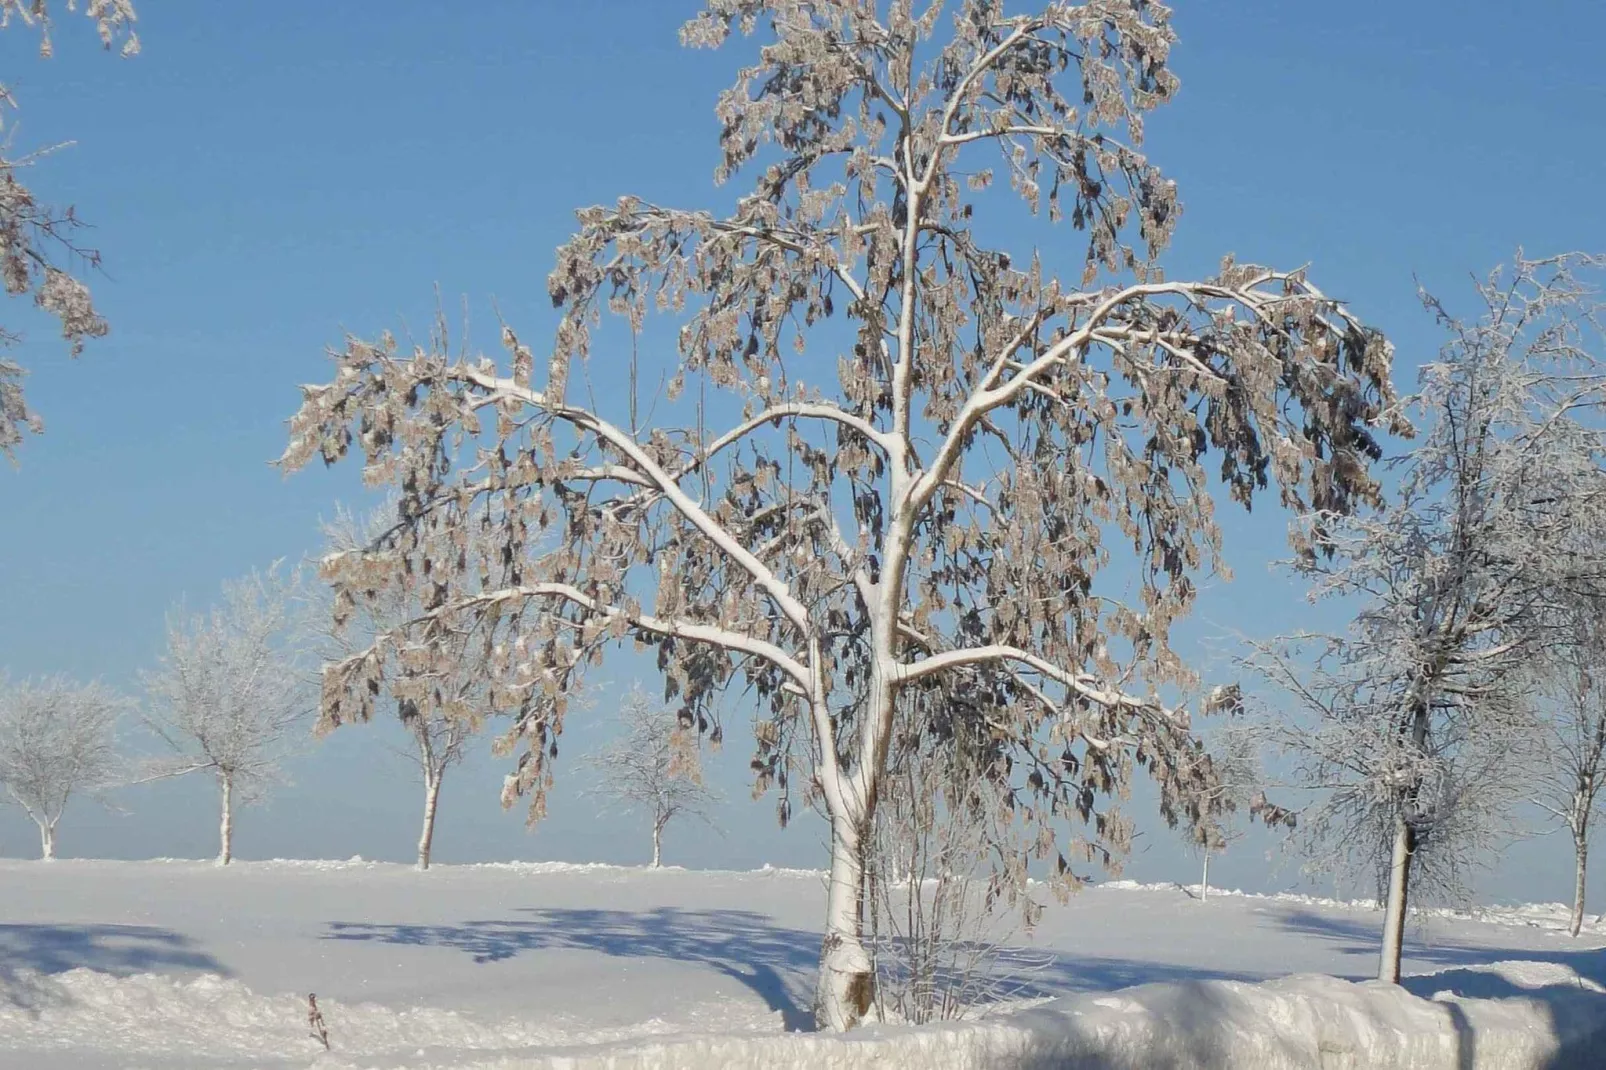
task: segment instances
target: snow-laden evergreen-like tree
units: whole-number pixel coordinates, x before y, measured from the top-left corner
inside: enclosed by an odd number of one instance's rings
[[[1599,568],[1575,552],[1579,531],[1594,516],[1603,441],[1590,414],[1603,398],[1592,346],[1598,341],[1591,292],[1578,275],[1596,261],[1575,256],[1530,261],[1519,254],[1513,266],[1480,283],[1483,312],[1475,321],[1456,318],[1430,295],[1423,298],[1450,336],[1438,360],[1423,366],[1421,392],[1409,401],[1427,430],[1406,459],[1398,502],[1379,515],[1312,518],[1326,530],[1306,541],[1336,551],[1333,556],[1306,555],[1301,566],[1313,583],[1312,597],[1343,596],[1357,600],[1361,611],[1343,636],[1294,636],[1264,645],[1248,660],[1314,718],[1314,724],[1283,724],[1278,742],[1294,756],[1301,783],[1325,794],[1307,814],[1305,845],[1330,864],[1375,863],[1386,914],[1379,977],[1397,983],[1406,906],[1417,886],[1463,895],[1467,869],[1515,830],[1511,810],[1532,791],[1533,759],[1542,734],[1535,703],[1541,654],[1562,637],[1554,625],[1564,596]]]
[[[713,826],[712,809],[721,797],[704,779],[696,728],[689,718],[683,719],[675,709],[652,701],[640,687],[633,687],[623,700],[617,717],[623,732],[583,760],[600,778],[587,792],[648,820],[651,836],[651,867],[661,866],[662,835],[671,821],[686,817]]]
[[[258,802],[281,776],[281,764],[303,737],[316,700],[302,648],[304,637],[297,613],[299,578],[276,568],[224,584],[222,603],[205,613],[191,614],[178,606],[169,617],[166,650],[157,669],[142,675],[149,702],[145,722],[173,751],[173,759],[158,763],[145,780],[205,771],[217,779],[220,808],[220,845],[217,863],[225,866],[232,858],[234,806]]]
[[[418,767],[424,786],[423,814],[417,852],[417,868],[430,868],[440,796],[446,772],[465,758],[468,741],[480,731],[491,709],[488,638],[494,629],[470,629],[458,632],[449,639],[453,649],[420,681],[404,669],[387,681],[399,720],[412,739],[412,747],[403,754]],[[433,589],[428,577],[419,575],[407,583],[390,585],[361,600],[339,627],[329,631],[333,658],[345,657],[425,613],[421,600]],[[394,501],[361,520],[343,509],[324,530],[327,555],[359,550],[382,538],[394,527],[395,507]],[[429,690],[428,698],[421,702],[414,693],[420,684]],[[322,719],[317,727],[323,732],[337,723]]]
[[[42,860],[54,860],[57,826],[71,798],[112,786],[123,762],[116,745],[117,722],[129,703],[98,683],[80,684],[61,677],[13,683],[0,676],[0,781],[11,801],[21,807],[40,829]]]
[[[76,265],[98,266],[100,254],[79,244],[75,236],[81,225],[72,208],[59,209],[39,201],[22,181],[22,173],[40,154],[15,156],[0,148],[0,279],[8,296],[29,295],[37,307],[56,320],[73,356],[79,355],[87,339],[106,335],[108,326],[95,309],[88,288],[75,274]],[[23,389],[24,367],[0,356],[0,455],[11,458],[25,431],[41,432],[44,423],[27,405]],[[106,48],[121,40],[123,56],[136,55],[140,44],[131,27],[136,17],[130,0],[85,0],[84,11],[93,21]],[[43,0],[0,0],[0,29],[16,21],[41,30],[41,55],[48,58],[52,54],[51,13],[61,5]],[[23,340],[20,332],[0,325],[0,348],[14,347]],[[0,113],[18,105],[7,87],[0,83]],[[66,0],[67,11],[77,10],[77,0]]]
[[[997,859],[1017,888],[1037,860],[1061,892],[1076,887],[1083,863],[1119,856],[1132,833],[1117,804],[1139,767],[1157,779],[1167,819],[1198,821],[1213,786],[1184,712],[1161,703],[1161,688],[1191,677],[1169,644],[1171,625],[1194,604],[1194,573],[1219,563],[1210,472],[1242,503],[1274,481],[1286,506],[1338,514],[1376,499],[1374,425],[1391,401],[1391,348],[1303,275],[1226,261],[1214,279],[1171,282],[1154,266],[1180,212],[1176,188],[1143,154],[1143,115],[1175,94],[1169,9],[1148,0],[1095,0],[1013,15],[995,0],[914,5],[904,0],[713,0],[682,31],[688,45],[718,47],[735,31],[765,35],[758,58],[718,100],[721,183],[750,178],[727,216],[627,198],[584,210],[547,283],[562,320],[543,358],[505,328],[505,361],[453,354],[438,340],[404,351],[391,336],[347,342],[330,383],[305,387],[283,465],[361,454],[367,479],[401,491],[397,530],[365,549],[323,560],[341,618],[377,589],[427,581],[424,613],[325,670],[322,708],[330,721],[363,720],[395,671],[449,673],[453,636],[470,627],[497,630],[493,688],[520,712],[502,745],[523,748],[503,799],[529,795],[532,816],[542,813],[570,690],[611,644],[627,640],[655,651],[669,691],[701,729],[721,734],[715,698],[738,685],[757,702],[755,787],[776,790],[783,822],[798,792],[829,815],[832,847],[816,1019],[830,1029],[856,1025],[873,998],[872,964],[864,944],[865,856],[900,691],[942,687],[945,716],[995,741],[987,776],[1022,833]],[[648,314],[674,322],[663,397],[639,420],[633,347],[600,333],[606,317],[656,349]],[[1082,234],[1069,280],[1055,274],[1061,251],[989,244],[1020,204]],[[492,552],[472,551],[471,536],[490,525]],[[997,171],[1017,196],[983,192]]]

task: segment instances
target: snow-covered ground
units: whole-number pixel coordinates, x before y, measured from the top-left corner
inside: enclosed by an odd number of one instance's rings
[[[1420,919],[1406,948],[1412,998],[1375,986],[1301,976],[1258,987],[1247,983],[1299,973],[1361,980],[1374,970],[1379,916],[1370,906],[1297,896],[1195,895],[1174,886],[1101,885],[1050,909],[1029,943],[1053,953],[1052,964],[1031,978],[1039,996],[1063,997],[979,1023],[922,1030],[874,1028],[844,1039],[782,1035],[805,1021],[823,901],[820,875],[792,870],[728,873],[539,864],[440,866],[427,873],[385,863],[241,862],[223,870],[203,862],[0,862],[7,925],[0,925],[0,1067],[418,1067],[811,1065],[948,1066],[1562,1066],[1554,1037],[1577,1041],[1597,1029],[1606,1048],[1606,938],[1594,928],[1575,941],[1561,931],[1565,910],[1549,906]],[[326,1054],[306,1028],[306,993],[317,992],[333,1048]]]

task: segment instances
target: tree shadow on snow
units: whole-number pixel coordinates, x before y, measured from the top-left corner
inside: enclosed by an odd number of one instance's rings
[[[1115,991],[1123,988],[1158,983],[1182,983],[1209,980],[1255,982],[1263,980],[1263,975],[1222,970],[1205,969],[1139,960],[1076,955],[1072,953],[1055,953],[1053,965],[1022,992],[1022,997],[1055,996],[1077,993]]]
[[[171,930],[148,926],[111,924],[0,924],[0,1002],[36,1014],[46,1007],[67,1002],[66,991],[50,978],[74,969],[83,968],[120,977],[149,972],[195,971],[230,976],[230,971],[211,955],[197,949],[191,939]]]
[[[1469,967],[1505,960],[1522,960],[1565,964],[1590,981],[1606,985],[1606,948],[1592,947],[1563,948],[1502,947],[1486,941],[1471,943],[1425,932],[1420,924],[1407,924],[1403,954],[1408,963],[1424,963],[1437,968]],[[1292,911],[1279,920],[1285,928],[1343,944],[1340,950],[1347,954],[1375,960],[1380,951],[1381,923],[1334,918],[1307,911]],[[1512,987],[1510,983],[1476,970],[1451,970],[1433,977],[1464,977],[1473,988],[1483,985]],[[1470,998],[1493,998],[1471,990],[1459,993]],[[1369,971],[1346,978],[1361,981],[1376,975]],[[1480,975],[1485,980],[1474,983]]]
[[[524,908],[517,920],[479,920],[450,925],[331,922],[325,938],[406,946],[451,947],[470,955],[480,964],[502,961],[531,950],[581,950],[627,958],[648,957],[704,965],[744,985],[782,1015],[787,1030],[813,1029],[810,993],[818,963],[820,934],[776,925],[762,913],[732,910],[686,910],[664,907],[642,912],[567,908]],[[1019,976],[1003,978],[1009,998],[1031,998],[1118,989],[1140,984],[1205,980],[1260,981],[1258,976],[1130,960],[1084,956],[1041,949],[1014,949],[1042,962]]]
[[[809,1001],[803,998],[819,955],[819,934],[774,926],[763,914],[746,911],[658,909],[643,912],[563,908],[523,908],[521,919],[468,921],[458,925],[383,924],[332,922],[326,939],[368,941],[408,946],[452,947],[469,954],[480,964],[501,961],[530,950],[582,950],[626,958],[650,957],[704,965],[745,985],[782,1016],[787,1030],[812,1028],[812,1014],[804,1010]]]
[[[1348,980],[1359,981],[1375,977],[1376,962],[1381,946],[1381,915],[1371,919],[1336,918],[1312,911],[1295,909],[1277,917],[1277,923],[1286,930],[1315,937],[1339,945],[1338,950],[1348,956],[1373,960],[1366,963],[1362,972],[1339,975]],[[1467,965],[1491,961],[1491,955],[1499,955],[1485,946],[1467,945],[1444,939],[1424,939],[1426,932],[1420,920],[1414,918],[1407,923],[1402,958],[1437,965]]]

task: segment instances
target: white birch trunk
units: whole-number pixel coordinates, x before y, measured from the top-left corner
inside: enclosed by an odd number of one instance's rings
[[[1584,914],[1588,847],[1587,840],[1583,836],[1575,835],[1575,881],[1573,903],[1569,931],[1571,936],[1577,937],[1581,928]]]
[[[1207,900],[1208,890],[1208,870],[1211,852],[1206,848],[1203,852],[1203,865],[1202,872],[1200,898],[1202,902]]]
[[[232,808],[233,777],[232,773],[221,773],[219,777],[220,791],[220,849],[216,861],[219,866],[228,865],[232,858],[233,813]]]
[[[1393,984],[1399,983],[1412,847],[1411,831],[1403,816],[1397,819],[1391,858],[1386,900],[1384,905],[1385,913],[1378,979]]]
[[[426,794],[422,825],[417,851],[417,869],[426,870],[430,867],[433,834],[443,773],[432,774],[425,771]]]
[[[862,939],[865,871],[861,837],[857,823],[847,816],[833,814],[831,867],[827,892],[827,916],[816,999],[816,1024],[821,1029],[839,1031],[853,1028],[862,1021],[874,995],[871,961]]]
[[[41,837],[41,861],[53,861],[55,857],[55,830],[54,823],[45,821],[38,821]]]
[[[651,868],[659,868],[661,864],[661,837],[663,829],[663,823],[655,820],[652,830],[652,851]]]

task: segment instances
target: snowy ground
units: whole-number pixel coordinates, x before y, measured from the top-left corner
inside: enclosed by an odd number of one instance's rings
[[[1187,1019],[1179,1001],[1248,1023],[1257,1013],[1284,1030],[1315,1006],[1349,1028],[1395,1016],[1403,1035],[1441,1021],[1449,1045],[1485,1021],[1517,1033],[1606,1027],[1606,939],[1595,929],[1575,941],[1560,930],[1566,911],[1554,906],[1497,912],[1483,919],[1439,915],[1418,922],[1407,949],[1408,987],[1436,1004],[1309,978],[1256,990],[1238,984],[1298,973],[1362,979],[1374,970],[1379,918],[1370,907],[1289,896],[1212,895],[1206,903],[1173,886],[1105,885],[1050,909],[1031,943],[1053,952],[1053,965],[1033,979],[1046,997],[1168,982],[1126,997],[1078,996],[957,1032],[869,1031],[855,1044],[778,1036],[805,1021],[823,901],[820,875],[796,871],[721,873],[563,865],[441,866],[427,873],[378,863],[242,863],[0,862],[7,925],[0,925],[0,1067],[353,1067],[546,1065],[555,1057],[639,1065],[705,1065],[718,1058],[772,1062],[789,1053],[807,1064],[892,1065],[889,1043],[920,1065],[991,1065],[1028,1052],[1030,1036],[1092,1030],[1117,1039]],[[1521,997],[1532,988],[1550,1000],[1511,1017],[1453,998]],[[317,992],[334,1049],[326,1055],[305,1028],[307,992]],[[1490,1040],[1474,1060],[1464,1044],[1445,1066],[1502,1065]],[[1363,1049],[1349,1062],[1321,1057],[1320,1065],[1368,1066]],[[1138,1059],[1129,1065],[1196,1065]],[[1481,969],[1509,959],[1531,965]]]

